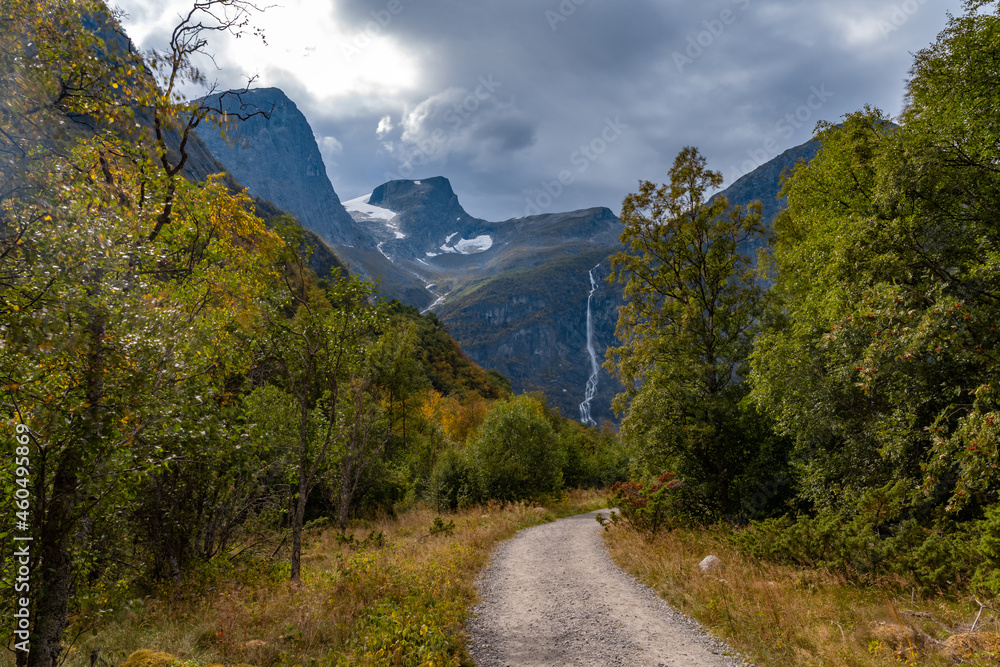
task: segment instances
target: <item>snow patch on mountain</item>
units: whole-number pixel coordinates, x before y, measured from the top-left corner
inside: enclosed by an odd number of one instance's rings
[[[369,204],[372,192],[361,197],[343,202],[344,207],[356,221],[362,222],[371,221],[381,221],[389,231],[393,233],[396,239],[403,239],[407,236],[399,230],[399,225],[395,221],[397,214],[391,210]]]
[[[477,254],[490,249],[493,244],[493,240],[491,236],[487,235],[481,235],[471,239],[460,239],[452,246],[447,245],[458,233],[453,233],[447,237],[446,242],[440,248],[442,253],[461,254]],[[428,251],[427,256],[436,256],[441,253],[429,253]]]
[[[455,244],[455,248],[462,254],[472,254],[484,252],[492,247],[493,243],[492,237],[488,235],[482,235],[472,239],[463,239]]]
[[[368,203],[373,193],[369,193],[361,197],[343,202],[344,207],[350,212],[356,212],[364,214],[371,218],[379,219],[389,221],[396,217],[396,213],[390,210],[372,205]]]

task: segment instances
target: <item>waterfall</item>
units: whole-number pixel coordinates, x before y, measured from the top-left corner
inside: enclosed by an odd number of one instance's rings
[[[599,366],[593,340],[592,299],[599,285],[592,274],[599,265],[591,269],[588,274],[591,286],[587,302],[586,327],[586,346],[590,361],[591,373],[585,387],[585,399],[580,405],[581,422],[588,425],[597,426],[596,421],[592,418],[590,403],[596,394],[598,381]]]

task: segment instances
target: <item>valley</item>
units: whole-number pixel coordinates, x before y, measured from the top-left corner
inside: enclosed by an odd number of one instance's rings
[[[434,311],[472,360],[509,378],[515,392],[538,391],[564,415],[594,424],[615,419],[610,402],[622,387],[602,366],[607,348],[614,343],[618,309],[622,305],[621,286],[609,284],[610,257],[621,250],[622,225],[610,207],[546,213],[492,222],[467,214],[447,177],[437,175],[378,184],[370,193],[342,202],[328,178],[318,145],[305,117],[280,89],[265,88],[226,98],[232,112],[255,108],[269,113],[229,124],[225,139],[216,132],[202,132],[201,137],[221,165],[252,193],[295,215],[305,228],[318,234],[354,274],[378,282],[380,295],[427,312]],[[763,200],[765,219],[771,220],[782,207],[777,197],[781,172],[816,152],[812,143],[789,150],[743,177],[722,193],[737,205]]]
[[[0,394],[7,432],[0,550],[7,651],[23,667],[564,664],[992,665],[1000,654],[1000,332],[999,144],[997,123],[1000,11],[970,0],[930,45],[891,33],[932,24],[930,7],[887,24],[861,2],[841,25],[800,2],[700,16],[698,3],[575,4],[559,16],[527,3],[332,3],[262,9],[248,0],[199,0],[184,14],[142,1],[6,2],[0,42]],[[749,154],[728,185],[717,165]],[[903,104],[884,109],[886,90]]]

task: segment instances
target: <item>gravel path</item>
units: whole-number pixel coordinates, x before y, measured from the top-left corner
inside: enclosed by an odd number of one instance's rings
[[[470,652],[480,667],[529,667],[538,665],[727,666],[746,664],[728,646],[706,634],[696,622],[673,610],[652,591],[614,565],[607,554],[594,512],[526,529],[497,549],[489,566],[477,582],[482,598],[468,627]]]

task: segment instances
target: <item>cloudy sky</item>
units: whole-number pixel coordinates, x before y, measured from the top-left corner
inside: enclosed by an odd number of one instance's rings
[[[204,72],[223,87],[236,87],[256,75],[255,86],[281,87],[307,117],[320,145],[332,183],[342,200],[357,197],[390,179],[447,176],[470,214],[493,220],[601,205],[620,211],[621,200],[643,180],[663,182],[677,152],[686,145],[697,146],[728,183],[786,149],[809,140],[816,120],[834,120],[869,103],[895,115],[901,111],[911,54],[931,43],[946,24],[947,12],[961,13],[961,0],[275,0],[277,4],[252,17],[253,24],[264,29],[266,44],[249,34],[236,39],[214,34],[208,48],[216,58]],[[142,49],[161,47],[190,0],[118,0],[129,34]]]

